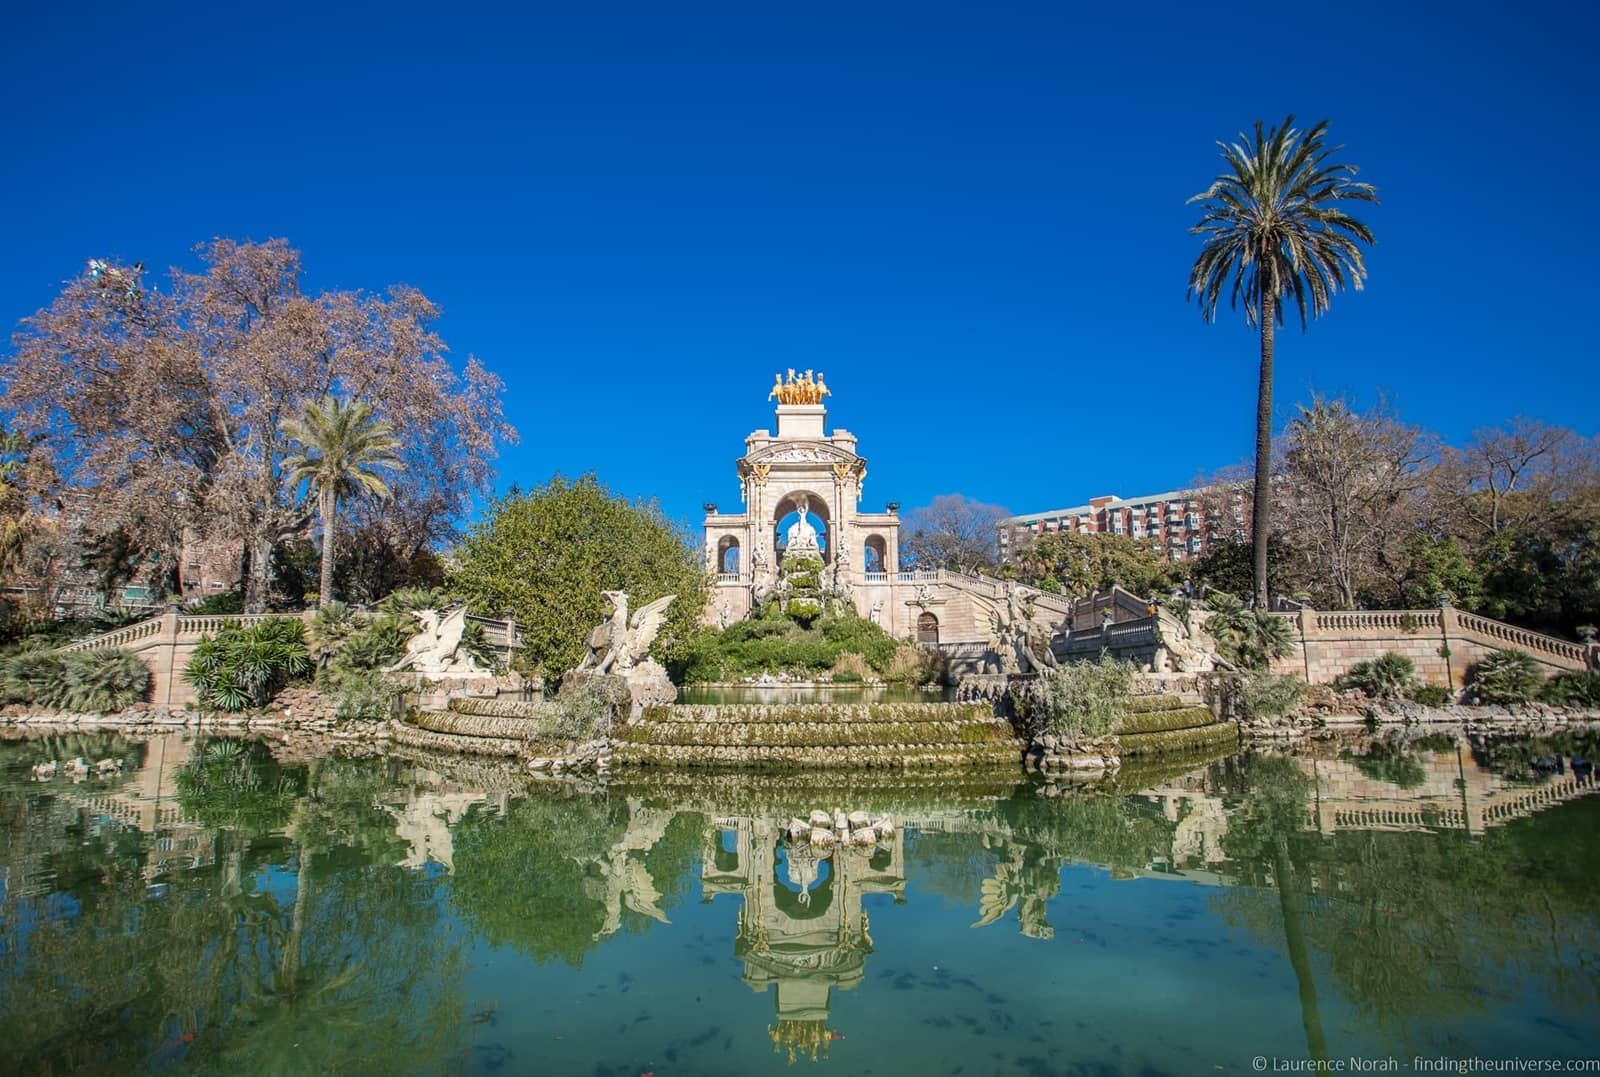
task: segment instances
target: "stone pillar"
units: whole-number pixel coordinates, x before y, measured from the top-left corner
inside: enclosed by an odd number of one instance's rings
[[[162,614],[153,668],[155,673],[152,698],[155,704],[170,710],[174,691],[174,682],[178,675],[176,659],[178,637],[179,607],[172,603]]]

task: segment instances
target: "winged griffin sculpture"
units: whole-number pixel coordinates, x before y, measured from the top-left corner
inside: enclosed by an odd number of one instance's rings
[[[599,674],[627,672],[642,660],[665,620],[667,609],[677,596],[668,595],[647,604],[634,613],[630,620],[627,594],[620,590],[601,592],[611,602],[613,610],[609,618],[591,632],[588,641],[589,652],[576,669],[583,671],[592,669]]]

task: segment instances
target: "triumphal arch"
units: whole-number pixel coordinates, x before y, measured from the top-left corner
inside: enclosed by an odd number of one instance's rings
[[[705,617],[708,624],[723,625],[746,618],[777,585],[785,557],[818,557],[823,563],[822,582],[828,593],[852,602],[860,616],[872,619],[894,635],[938,642],[985,638],[970,607],[937,572],[901,571],[899,506],[891,502],[880,512],[863,511],[861,500],[868,469],[854,435],[840,428],[827,432],[825,399],[831,395],[823,375],[789,370],[787,378],[779,374],[767,397],[776,401],[776,432],[760,429],[745,438],[745,453],[736,463],[743,511],[727,513],[708,503],[704,523],[706,564],[714,579]]]

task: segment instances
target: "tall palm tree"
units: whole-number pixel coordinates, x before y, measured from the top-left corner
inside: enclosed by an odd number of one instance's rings
[[[1259,608],[1267,604],[1267,553],[1271,456],[1274,328],[1283,321],[1283,300],[1292,295],[1304,330],[1311,319],[1328,311],[1332,297],[1347,285],[1361,291],[1366,275],[1361,245],[1375,242],[1370,228],[1344,212],[1343,202],[1378,202],[1374,186],[1353,181],[1357,167],[1328,160],[1344,147],[1325,145],[1326,120],[1303,132],[1293,127],[1292,114],[1281,125],[1265,130],[1257,120],[1253,140],[1242,133],[1234,144],[1218,143],[1227,167],[1206,190],[1188,201],[1202,204],[1203,216],[1190,232],[1203,237],[1203,247],[1191,271],[1187,297],[1197,298],[1206,321],[1215,321],[1220,297],[1231,276],[1230,307],[1237,309],[1242,299],[1248,325],[1260,331],[1253,521],[1253,600]]]
[[[379,472],[403,469],[397,454],[400,445],[387,421],[376,418],[369,404],[358,400],[346,403],[330,395],[318,404],[306,404],[301,418],[283,423],[284,433],[302,448],[286,460],[283,468],[290,482],[297,486],[302,480],[318,498],[318,509],[322,524],[322,542],[319,608],[332,600],[333,552],[338,501],[363,494],[381,498],[391,497],[391,491]]]

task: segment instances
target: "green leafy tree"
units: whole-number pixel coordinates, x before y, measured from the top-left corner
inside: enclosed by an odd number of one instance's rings
[[[1243,134],[1236,144],[1219,144],[1226,167],[1207,189],[1189,200],[1202,206],[1203,217],[1190,231],[1204,240],[1191,272],[1187,295],[1198,300],[1204,319],[1214,322],[1224,290],[1230,289],[1230,306],[1236,309],[1242,301],[1247,324],[1260,334],[1253,517],[1253,593],[1255,605],[1265,608],[1268,598],[1268,548],[1270,499],[1274,330],[1283,320],[1283,304],[1292,297],[1303,327],[1327,311],[1335,294],[1347,285],[1360,291],[1366,275],[1361,244],[1373,243],[1372,230],[1344,210],[1347,201],[1377,202],[1375,187],[1354,181],[1356,167],[1329,160],[1341,147],[1327,147],[1325,120],[1304,131],[1295,128],[1293,115],[1269,130],[1258,120],[1253,139]]]
[[[1430,608],[1436,605],[1442,596],[1458,607],[1476,610],[1482,601],[1483,581],[1480,573],[1460,543],[1453,537],[1415,533],[1402,542],[1398,562],[1393,566],[1394,588],[1387,600],[1399,608]]]
[[[340,500],[363,495],[386,499],[392,493],[381,472],[403,469],[398,454],[400,446],[389,423],[377,417],[368,403],[360,400],[345,402],[330,395],[317,404],[306,404],[299,419],[284,422],[283,434],[300,445],[299,451],[287,457],[283,466],[293,486],[305,482],[317,499],[322,535],[319,603],[331,601],[334,577],[336,520]]]
[[[1119,535],[1098,533],[1085,535],[1072,532],[1054,532],[1039,536],[1014,555],[1019,577],[1027,583],[1043,588],[1046,582],[1054,582],[1056,592],[1075,597],[1106,591],[1117,585],[1141,597],[1151,597],[1165,592],[1183,576],[1182,566],[1164,562],[1154,544]]]
[[[669,593],[677,596],[655,645],[666,656],[693,637],[704,608],[707,583],[697,547],[650,502],[631,501],[612,494],[592,475],[571,481],[558,476],[529,494],[515,492],[493,503],[485,519],[470,531],[457,551],[457,565],[450,577],[451,588],[466,599],[473,612],[492,617],[511,610],[525,641],[524,661],[557,674],[576,666],[584,655],[586,635],[610,613],[603,590],[624,590],[634,610]]]

